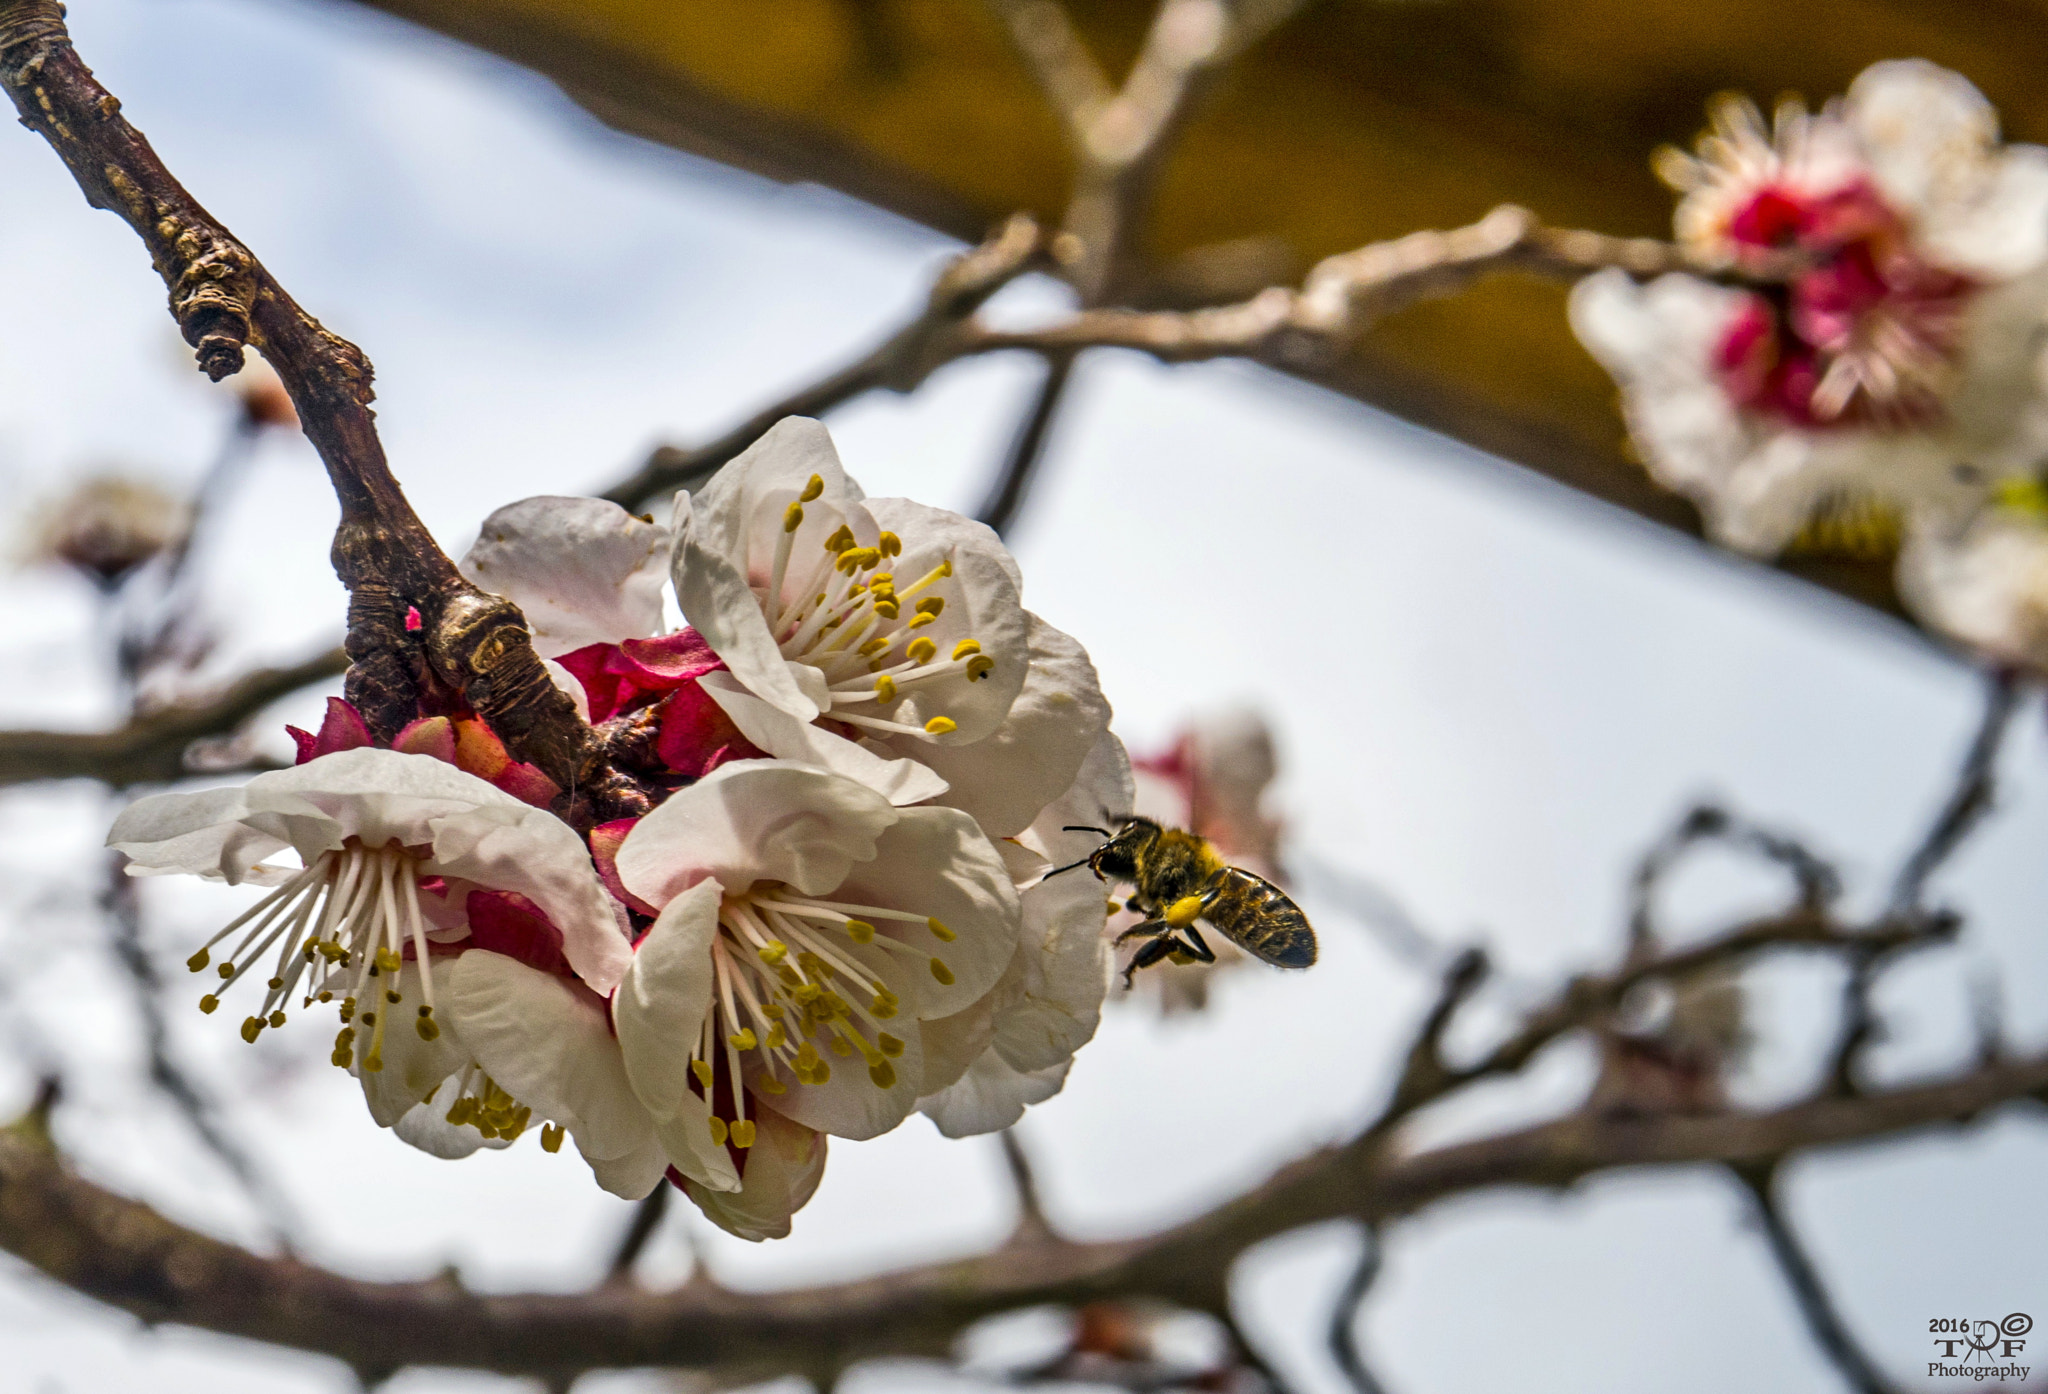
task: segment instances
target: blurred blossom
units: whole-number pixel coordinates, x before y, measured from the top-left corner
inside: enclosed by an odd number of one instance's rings
[[[1674,985],[1662,985],[1627,1005],[1632,1009],[1600,1032],[1601,1063],[1588,1107],[1601,1113],[1708,1113],[1726,1108],[1728,1077],[1739,1067],[1751,1041],[1746,1019],[1747,999],[1738,968],[1718,965],[1689,975]]]
[[[1185,828],[1212,842],[1224,860],[1286,888],[1279,850],[1281,823],[1266,808],[1266,793],[1279,772],[1276,747],[1264,716],[1250,707],[1231,707],[1195,717],[1165,752],[1132,760],[1135,808],[1128,810],[1167,826]],[[1167,1015],[1205,1008],[1212,978],[1250,958],[1220,934],[1206,940],[1216,955],[1216,963],[1176,960],[1172,970],[1146,973],[1142,979]],[[1117,913],[1108,927],[1112,936],[1142,921],[1144,916],[1128,910]]]
[[[1900,557],[1898,579],[1901,598],[1922,623],[1965,644],[1995,662],[2048,672],[2048,490],[2038,480],[2005,480],[1976,514],[1956,526],[1922,526],[1911,535]]]
[[[1573,291],[1570,319],[1580,339],[1619,382],[1631,433],[1654,477],[1698,503],[1713,537],[1758,556],[1779,553],[1821,512],[1879,504],[1917,518],[1953,519],[1969,511],[1988,482],[2031,466],[2048,448],[2048,393],[2043,387],[2040,328],[2048,315],[2048,150],[1998,144],[1996,114],[1965,79],[1918,60],[1875,64],[1817,115],[1787,103],[1769,128],[1746,100],[1722,97],[1695,155],[1662,151],[1658,172],[1684,195],[1675,218],[1680,242],[1700,257],[1783,281],[1740,290],[1677,274],[1640,287],[1618,270],[1590,276]]]
[[[61,565],[73,568],[107,591],[115,589],[141,566],[183,543],[194,520],[189,502],[155,485],[129,475],[101,474],[90,477],[64,495],[49,500],[36,513],[29,525],[23,559],[32,564]]]
[[[244,429],[253,432],[268,428],[299,430],[299,420],[289,394],[275,370],[258,351],[245,353],[243,369],[227,381],[240,401]]]

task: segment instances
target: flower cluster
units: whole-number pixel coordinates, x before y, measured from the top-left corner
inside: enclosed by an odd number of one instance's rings
[[[249,1041],[317,1002],[339,1009],[333,1060],[358,1078],[375,1121],[444,1158],[507,1145],[536,1124],[549,1152],[570,1138],[606,1190],[637,1198],[668,1178],[724,1229],[752,1239],[780,1236],[820,1182],[828,1137],[870,1139],[921,1109],[951,1136],[1002,1128],[1061,1087],[1073,1053],[1094,1034],[1107,979],[1104,897],[1089,878],[1041,878],[1088,849],[1067,827],[1129,808],[1132,778],[1089,659],[1075,641],[1021,608],[1016,563],[982,525],[901,499],[868,499],[844,473],[821,425],[783,421],[660,527],[599,499],[531,498],[493,513],[461,567],[470,580],[520,606],[541,656],[616,759],[658,799],[647,815],[578,832],[551,811],[569,800],[468,710],[425,712],[384,748],[347,703],[335,699],[319,733],[296,732],[300,763],[233,788],[153,796],[125,810],[109,836],[139,874],[186,872],[275,887],[192,956],[190,968],[219,976],[199,1005],[209,1013],[253,969],[266,988],[241,1027]],[[670,580],[685,627],[664,622]]]
[[[1639,286],[1618,270],[1591,276],[1574,289],[1570,315],[1579,338],[1619,382],[1631,433],[1653,476],[1698,503],[1712,536],[1735,549],[1769,557],[1798,542],[1888,552],[1904,534],[1901,590],[1929,624],[2003,653],[2017,646],[2016,631],[1983,634],[1984,585],[2004,569],[2020,524],[1999,499],[2048,455],[2048,150],[1999,144],[1995,112],[1965,79],[1921,61],[1877,63],[1817,114],[1787,103],[1769,125],[1747,101],[1722,97],[1695,154],[1661,151],[1657,170],[1681,195],[1675,229],[1686,250],[1749,284],[1739,289],[1680,274]],[[1980,621],[1976,629],[1952,621],[1960,610]]]

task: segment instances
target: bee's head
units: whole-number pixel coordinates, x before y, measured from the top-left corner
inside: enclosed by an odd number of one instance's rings
[[[1142,851],[1160,834],[1161,826],[1151,819],[1136,815],[1126,815],[1113,820],[1118,824],[1118,829],[1090,859],[1090,865],[1102,878],[1130,880],[1135,876]]]

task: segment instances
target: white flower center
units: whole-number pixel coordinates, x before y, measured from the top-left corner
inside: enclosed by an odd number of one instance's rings
[[[816,497],[823,481],[814,475],[801,500],[789,505],[778,539],[769,585],[758,598],[785,661],[810,665],[823,676],[831,717],[865,729],[929,739],[956,729],[952,719],[935,715],[921,726],[889,719],[885,714],[915,687],[964,674],[967,681],[979,681],[996,666],[974,638],[960,639],[943,658],[934,640],[916,632],[937,620],[948,602],[944,596],[924,593],[953,575],[952,561],[946,559],[899,592],[893,573],[879,569],[887,558],[901,554],[904,545],[894,533],[882,531],[875,547],[857,547],[851,528],[843,525],[829,537],[798,583],[788,584],[795,534],[803,522],[803,502]],[[905,603],[913,603],[909,617],[902,615]]]
[[[875,1087],[889,1089],[898,1081],[892,1059],[903,1054],[904,1042],[880,1026],[899,1012],[901,1001],[872,969],[844,950],[844,940],[918,959],[937,982],[951,985],[955,976],[944,960],[927,949],[876,931],[875,920],[902,923],[942,944],[956,940],[955,932],[935,918],[897,909],[806,897],[781,883],[761,882],[742,895],[726,895],[720,903],[719,934],[712,947],[716,989],[691,1061],[691,1070],[710,1097],[717,1056],[722,1052],[731,1082],[734,1118],[710,1120],[714,1141],[744,1148],[752,1144],[755,1128],[745,1115],[745,1088],[740,1086],[742,1053],[759,1049],[765,1069],[751,1087],[771,1096],[785,1093],[784,1070],[804,1085],[829,1083],[833,1069],[818,1047],[844,1059],[859,1054]]]

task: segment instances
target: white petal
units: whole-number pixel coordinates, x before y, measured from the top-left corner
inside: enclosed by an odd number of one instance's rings
[[[1898,578],[1901,594],[1910,610],[1932,628],[2001,661],[2048,668],[2048,530],[2031,520],[1993,514],[1951,537],[1916,530],[1901,555]]]
[[[591,644],[652,636],[663,631],[663,586],[670,564],[669,530],[636,518],[617,504],[602,499],[542,496],[507,505],[490,515],[461,565],[462,574],[482,588],[517,603],[529,624],[537,652],[547,659]]]
[[[950,743],[924,744],[899,736],[877,743],[888,752],[920,758],[945,779],[950,789],[939,801],[972,814],[992,839],[1014,836],[1030,825],[1042,809],[1071,785],[1081,762],[1106,728],[1112,714],[1089,657],[1077,640],[1028,613],[1030,668],[1022,688],[1001,725],[987,738],[968,744]],[[1128,803],[1116,808],[1085,810],[1079,821],[1099,821],[1104,813],[1129,813]]]
[[[1013,1125],[1021,1118],[1026,1107],[1059,1093],[1071,1062],[1067,1060],[1041,1071],[1019,1072],[992,1053],[985,1054],[961,1079],[941,1093],[919,1100],[919,1107],[947,1138],[959,1138],[993,1132]]]
[[[1024,684],[1029,660],[1029,620],[1021,606],[1014,562],[991,530],[957,514],[901,499],[872,500],[867,506],[879,527],[899,534],[905,551],[889,563],[901,586],[909,586],[942,562],[951,561],[954,574],[927,591],[948,601],[936,621],[919,632],[933,641],[941,655],[950,655],[960,641],[972,638],[995,664],[986,677],[970,683],[964,672],[907,687],[905,699],[891,713],[891,719],[920,727],[942,715],[958,727],[937,744],[961,745],[980,740],[997,729]]]
[[[831,1077],[823,1084],[798,1083],[785,1071],[778,1078],[788,1087],[784,1095],[764,1096],[758,1086],[768,1076],[760,1063],[762,1052],[750,1051],[742,1055],[743,1071],[749,1087],[750,1112],[772,1110],[788,1119],[829,1134],[857,1141],[879,1136],[898,1126],[914,1109],[924,1075],[921,1036],[913,1022],[885,1022],[904,1043],[904,1049],[891,1063],[895,1079],[887,1090],[876,1085],[864,1060],[855,1053],[844,1057],[821,1051]]]
[[[459,1078],[452,1076],[444,1081],[432,1097],[412,1107],[391,1126],[398,1137],[417,1149],[443,1159],[461,1159],[483,1148],[502,1149],[511,1145],[512,1140],[501,1137],[485,1139],[479,1130],[469,1125],[457,1126],[447,1123],[446,1116],[459,1096]]]
[[[586,1157],[626,1158],[654,1146],[652,1121],[632,1089],[600,999],[580,986],[487,951],[473,949],[458,956],[436,978],[441,1010],[473,1057],[501,1086],[540,1116],[569,1125]]]
[[[108,835],[107,845],[131,857],[135,869],[146,874],[193,873],[239,885],[266,856],[289,845],[285,839],[251,828],[241,821],[248,812],[246,786],[199,791],[162,793],[138,800],[120,811]]]
[[[420,1002],[416,964],[403,967],[399,980],[402,1001],[395,1005],[383,1001],[381,992],[372,992],[368,1007],[382,1017],[389,1013],[378,1053],[383,1069],[366,1071],[361,1064],[374,1039],[374,1029],[356,1021],[354,1047],[357,1063],[352,1069],[362,1085],[371,1114],[380,1127],[392,1127],[416,1105],[432,1096],[441,1085],[468,1063],[468,1057],[446,1029],[432,1042],[418,1036],[416,1009]]]
[[[787,417],[722,470],[687,504],[678,499],[674,584],[684,617],[752,691],[803,720],[817,716],[817,705],[803,693],[770,632],[752,585],[766,586],[771,575],[773,543],[788,504],[796,500],[814,473],[823,480],[824,494],[805,507],[805,519],[794,540],[792,555],[803,559],[791,569],[803,575],[843,517],[864,545],[874,542],[872,523],[858,506],[862,493],[844,474],[825,428],[813,420]]]
[[[699,678],[699,684],[721,707],[750,742],[777,759],[824,769],[851,779],[879,793],[892,804],[905,805],[924,801],[946,793],[947,782],[929,767],[913,758],[888,759],[815,724],[798,719],[747,691],[730,672],[714,672]]]
[[[826,1136],[768,1111],[756,1118],[757,1136],[748,1152],[743,1186],[734,1193],[718,1194],[693,1182],[685,1186],[685,1192],[707,1217],[729,1233],[753,1241],[786,1237],[791,1230],[790,1216],[810,1200],[821,1180],[826,1160]]]
[[[658,907],[706,877],[718,880],[729,893],[741,894],[759,880],[781,880],[808,894],[822,894],[840,885],[853,865],[874,859],[876,839],[900,817],[881,795],[839,775],[776,761],[758,760],[729,763],[675,794],[637,823],[620,848],[616,866],[627,889]]]
[[[924,1064],[918,1090],[920,1097],[934,1095],[959,1079],[993,1045],[997,1015],[1015,1007],[1022,999],[1025,947],[1021,943],[997,985],[966,1009],[947,1017],[917,1022]]]
[[[1019,901],[1002,858],[971,818],[953,809],[923,807],[901,810],[901,819],[878,839],[876,859],[856,867],[830,897],[837,901],[896,909],[938,920],[956,936],[952,942],[942,941],[924,925],[892,920],[876,921],[877,932],[944,962],[954,981],[942,985],[919,959],[870,945],[839,946],[883,974],[902,999],[902,1013],[917,1020],[936,1019],[962,1011],[995,986],[1008,966],[1019,941]]]
[[[676,1117],[685,1097],[691,1097],[689,1062],[711,1004],[714,981],[712,954],[718,931],[719,908],[723,892],[717,881],[706,879],[669,901],[637,947],[632,962],[611,1001],[612,1016],[626,1071],[637,1095],[658,1122]]]
[[[680,1174],[689,1180],[711,1191],[729,1191],[740,1188],[740,1176],[726,1148],[713,1142],[710,1127],[711,1110],[707,1100],[695,1094],[686,1094],[679,1109],[671,1118],[656,1123],[656,1135],[666,1156]]]
[[[577,1146],[601,1188],[624,1199],[640,1200],[662,1182],[668,1165],[667,1155],[652,1135],[621,1156],[607,1157],[594,1155],[587,1144],[585,1135],[572,1129]]]

